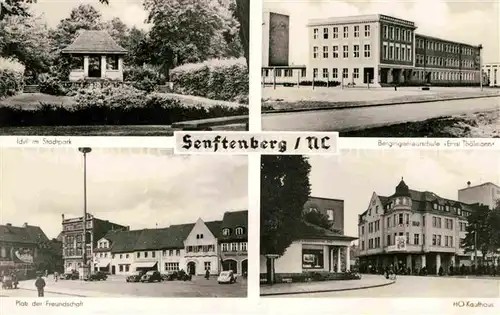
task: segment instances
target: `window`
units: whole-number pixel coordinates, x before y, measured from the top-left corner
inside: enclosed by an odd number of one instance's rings
[[[123,265],[119,265],[119,272],[123,272]]]
[[[401,54],[400,59],[404,61],[406,57],[406,51],[405,47],[401,47]]]
[[[328,79],[329,77],[328,69],[327,68],[323,68],[323,78],[324,78]]]
[[[407,57],[406,55],[406,60],[411,61],[412,61],[413,57],[412,59],[411,47],[410,46],[406,46],[406,51]]]
[[[327,59],[328,57],[328,46],[323,46],[323,58]]]
[[[394,29],[391,25],[389,28],[389,37],[392,41],[394,38]]]
[[[404,41],[406,40],[406,33],[404,29],[401,29],[401,40]]]
[[[318,70],[319,69],[315,68],[313,70],[313,78],[317,78],[318,74]]]
[[[338,46],[333,46],[332,49],[332,54],[333,56],[331,57],[335,58],[338,58]]]
[[[148,252],[146,252],[148,251],[144,252],[144,258],[148,258]]]
[[[401,226],[403,223],[403,215],[401,212],[398,217],[398,221]]]
[[[370,37],[370,32],[371,34],[370,29],[370,25],[365,25],[364,28],[365,33],[364,34],[365,37]]]
[[[343,38],[348,38],[348,28],[349,27],[345,26],[343,28]]]
[[[338,27],[333,27],[333,38],[338,38]]]
[[[371,48],[369,44],[365,44],[364,47],[364,57],[366,58],[370,58],[371,54],[370,48]],[[378,210],[378,205],[377,208]]]
[[[348,68],[343,68],[343,78],[348,78]]]
[[[388,58],[388,54],[387,43],[384,43],[383,46],[383,57],[386,61]]]
[[[229,244],[227,243],[222,243],[222,252],[228,252],[229,250]]]
[[[391,226],[391,221],[389,216],[387,219],[387,227],[390,228]]]
[[[282,69],[275,69],[275,76],[277,77],[281,77],[282,71]]]
[[[419,234],[414,234],[414,245],[419,245]]]
[[[364,235],[364,226],[361,226],[361,235]]]
[[[175,256],[180,256],[181,254],[181,250],[180,249],[176,249],[175,252]]]
[[[324,28],[323,31],[323,37],[324,39],[328,39],[328,28]]]
[[[409,234],[410,236],[409,232],[406,232],[406,244],[409,244],[410,242],[410,237]]]
[[[448,247],[448,236],[445,236],[444,240],[445,238],[445,242],[444,246],[447,247]]]
[[[306,69],[301,69],[301,77],[305,77],[306,75]]]
[[[395,48],[395,58],[393,59],[397,59],[396,60],[400,58],[400,48],[401,47],[397,46]]]
[[[338,70],[337,68],[333,68],[332,71],[332,78],[338,78]]]
[[[410,223],[410,216],[407,212],[406,216],[406,220],[405,220],[407,225],[411,224]]]
[[[441,235],[437,235],[437,246],[441,246]]]
[[[324,267],[324,254],[323,250],[303,248],[302,251],[302,267],[305,269],[323,269]]]
[[[360,49],[359,45],[354,45],[354,56],[355,58],[359,58],[359,47]]]
[[[396,40],[398,40],[399,42],[400,38],[400,30],[399,28],[395,28],[395,30]]]
[[[348,47],[349,46],[345,45],[343,47],[343,58],[348,58],[348,53],[349,49],[348,51]]]
[[[140,252],[137,252],[136,257],[139,258],[140,258]]]
[[[449,246],[451,247],[455,246],[453,244],[453,236],[449,236]]]
[[[165,271],[179,271],[179,263],[177,262],[168,262],[170,263],[165,263]]]
[[[247,251],[247,242],[242,242],[241,244],[240,242],[241,251]]]
[[[361,250],[364,250],[365,245],[365,241],[362,241],[361,244]]]
[[[314,28],[313,31],[313,38],[316,39],[318,38],[318,32],[319,32],[318,28]]]
[[[126,258],[128,259],[129,258],[129,254],[126,254]]]
[[[211,269],[211,262],[204,262],[204,270],[206,270],[210,271]]]
[[[359,26],[354,26],[354,36],[355,38],[359,37]]]
[[[437,235],[434,235],[433,233],[432,238],[432,245],[435,246],[437,245]]]
[[[313,57],[315,60],[318,56],[318,48],[319,47],[315,46],[313,48]]]
[[[422,245],[425,245],[426,241],[425,243],[425,234],[422,234]]]
[[[236,231],[236,235],[243,235],[244,233],[244,229],[241,227],[237,227],[235,233]]]
[[[391,235],[387,235],[387,246],[390,246],[391,244]]]
[[[354,68],[353,78],[359,78],[359,68]]]
[[[388,38],[388,27],[389,26],[385,25],[383,27],[383,38],[386,39]]]
[[[238,251],[238,243],[231,243],[231,251],[235,252]]]
[[[389,59],[393,59],[394,52],[394,48],[395,47],[391,46],[389,48]]]
[[[107,56],[106,59],[106,69],[109,70],[118,70],[119,68],[119,57],[116,55],[112,56]]]

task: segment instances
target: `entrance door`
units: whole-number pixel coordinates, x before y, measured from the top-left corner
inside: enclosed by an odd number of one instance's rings
[[[192,275],[195,275],[196,273],[196,266],[195,262],[190,262],[187,264],[188,274]]]
[[[101,57],[99,56],[89,56],[89,61],[88,76],[92,78],[100,78],[101,76]]]
[[[236,275],[238,273],[237,266],[237,262],[234,260],[231,259],[223,261],[222,266],[224,271],[232,270]]]
[[[114,264],[112,267],[112,272],[110,272],[114,275],[116,272],[116,267]]]
[[[247,274],[248,264],[248,260],[243,260],[241,263],[241,271],[242,275],[243,275]]]

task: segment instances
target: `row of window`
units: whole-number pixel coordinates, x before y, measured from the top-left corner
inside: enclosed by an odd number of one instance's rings
[[[494,76],[493,74],[494,85],[496,85],[497,81],[497,69],[494,69]],[[491,78],[491,69],[487,69],[487,77],[490,78]],[[494,194],[494,189],[492,189],[492,194]]]
[[[424,65],[424,64],[433,66],[454,67],[470,68],[474,68],[475,64],[473,60],[462,60],[451,58],[434,56],[430,56],[416,55],[416,65]]]
[[[65,257],[71,257],[78,256],[82,256],[82,248],[68,248],[64,250]],[[87,256],[90,256],[91,254],[91,250],[89,249],[87,249]]]
[[[283,75],[285,77],[292,77],[293,75],[293,70],[291,69],[274,69],[274,76],[279,77],[280,77]],[[263,69],[262,71],[262,75],[266,77],[269,77],[272,70],[270,69]],[[306,69],[300,69],[300,77],[305,77],[306,75]]]
[[[403,61],[411,62],[413,60],[412,55],[412,49],[410,45],[406,45],[395,43],[397,44],[391,43],[383,42],[383,48],[382,55],[384,60],[388,60]]]
[[[215,246],[213,245],[199,245],[197,246],[187,246],[186,249],[186,253],[190,253],[195,252],[193,253],[201,252],[205,252],[203,253],[210,252],[214,252],[215,250]]]
[[[360,37],[360,25],[356,25],[352,27],[353,31],[353,35],[355,39]],[[342,38],[349,38],[350,28],[349,26],[343,26],[342,29]],[[363,31],[364,37],[370,37],[371,35],[371,26],[369,25],[364,25]],[[332,27],[332,30],[331,28],[332,33],[331,38],[334,39],[338,39],[339,37],[339,27]],[[328,27],[324,27],[323,30],[323,36],[322,34],[323,39],[329,39],[330,37],[330,28]],[[319,28],[314,28],[313,31],[313,39],[318,39],[319,37]]]
[[[368,44],[364,44],[363,47],[364,48],[363,53],[364,58],[371,58],[371,46]],[[360,58],[360,45],[353,45],[353,52],[352,56],[355,58]],[[342,58],[349,58],[349,45],[342,45]],[[339,46],[335,44],[332,48],[332,55],[331,53],[332,58],[339,58]],[[322,55],[323,59],[329,59],[329,46],[323,46]],[[319,47],[314,45],[313,50],[313,59],[319,59]]]
[[[397,41],[408,42],[412,42],[413,40],[413,31],[402,28],[391,26],[384,25],[383,28],[383,39],[395,40]]]
[[[353,68],[352,78],[359,78],[360,76],[360,69],[358,68]],[[327,68],[323,68],[322,75],[323,78],[330,78],[329,69]],[[342,78],[349,78],[349,69],[347,68],[343,68],[342,71]],[[338,70],[340,69],[334,68],[332,70],[332,78],[334,79],[339,78],[339,75]],[[316,78],[318,77],[318,68],[313,68],[313,77]]]
[[[467,47],[460,47],[459,44],[452,44],[434,41],[427,40],[427,45],[425,44],[426,40],[418,38],[416,41],[416,48],[424,49],[443,52],[450,53],[468,55],[474,55],[474,49]]]
[[[221,248],[222,252],[230,252],[243,251],[247,251],[247,242],[241,242],[239,243],[223,243],[221,244]]]
[[[464,216],[466,217],[470,215],[470,212],[462,210],[461,208],[447,205],[438,205],[437,203],[433,203],[433,209],[436,210],[441,211],[450,212],[450,211],[460,216]],[[466,79],[468,78],[473,79],[473,74],[475,74],[471,72],[469,73],[464,73]]]
[[[463,72],[457,73],[459,72],[439,71],[428,71],[418,70],[414,72],[414,77],[418,80],[425,80],[425,76],[430,76],[432,81],[475,81],[475,74],[472,72],[467,72],[463,73]],[[460,210],[456,211],[462,213]],[[457,214],[460,215],[462,214]]]
[[[432,236],[432,245],[435,246],[453,247],[454,241],[453,236],[449,236],[445,235],[444,238],[444,243],[442,242],[443,238],[442,235],[434,234]],[[422,238],[420,238],[420,234],[416,233],[414,234],[413,243],[410,243],[410,233],[406,231],[406,244],[411,245],[425,245],[425,234],[422,234]],[[368,240],[368,249],[381,248],[380,237],[376,237]],[[387,246],[395,245],[395,241],[398,235],[396,232],[394,235],[387,235]],[[365,241],[361,241],[361,250],[365,250]],[[403,232],[399,232],[399,236],[403,236]]]
[[[242,227],[237,227],[235,230],[235,235],[243,235],[244,233],[244,228]],[[227,236],[229,236],[231,233],[231,229],[227,228],[224,228],[222,231],[222,235]],[[291,69],[287,69],[285,70],[289,70]],[[279,70],[281,70],[280,68]]]
[[[63,229],[65,231],[81,230],[83,228],[83,224],[81,221],[80,223],[66,224],[64,224]],[[92,221],[87,221],[86,224],[87,229],[91,229],[92,227]]]

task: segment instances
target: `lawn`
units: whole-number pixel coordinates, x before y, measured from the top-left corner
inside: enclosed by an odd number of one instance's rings
[[[74,97],[66,96],[56,96],[40,93],[23,93],[17,95],[0,100],[0,106],[19,107],[28,110],[33,110],[37,108],[41,103],[54,104],[59,104],[65,107],[73,107],[76,103]]]

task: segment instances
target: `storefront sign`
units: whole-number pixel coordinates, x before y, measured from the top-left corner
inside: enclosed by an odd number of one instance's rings
[[[32,249],[24,248],[20,248],[15,251],[16,258],[25,263],[33,263],[34,259],[33,258],[33,251]]]

